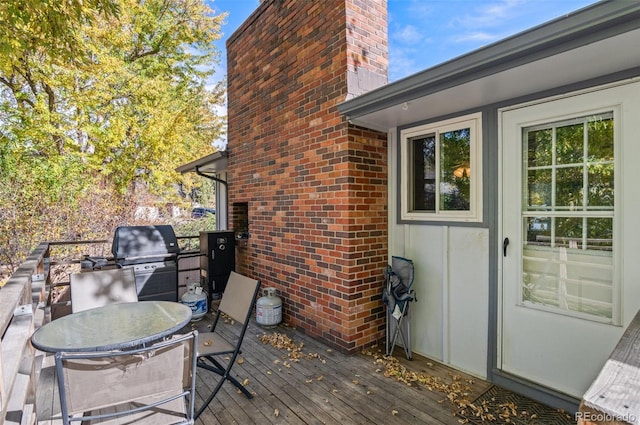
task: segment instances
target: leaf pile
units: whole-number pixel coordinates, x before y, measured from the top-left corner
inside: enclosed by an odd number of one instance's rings
[[[285,334],[275,332],[271,334],[264,334],[258,337],[262,343],[266,345],[268,344],[278,349],[282,349],[287,351],[287,357],[293,361],[298,362],[305,357],[308,360],[318,359],[324,363],[325,362],[318,353],[303,352],[304,343],[296,344]]]
[[[493,405],[487,400],[483,400],[479,403],[475,403],[470,400],[472,388],[468,385],[473,384],[472,380],[463,379],[460,375],[450,374],[451,382],[439,377],[435,377],[425,373],[411,371],[401,364],[398,359],[392,356],[386,356],[379,351],[363,350],[363,354],[374,357],[374,364],[380,367],[375,372],[383,372],[385,377],[393,378],[410,386],[419,385],[433,392],[438,392],[444,394],[451,405],[463,418],[458,421],[463,424],[470,422],[466,417],[475,417],[483,422],[514,423],[535,423],[536,415],[520,409],[512,402]]]
[[[468,418],[472,417],[480,420],[484,423],[523,423],[532,424],[536,423],[537,415],[518,408],[514,402],[495,404],[496,399],[474,402],[469,398],[473,395],[471,386],[474,382],[457,374],[449,373],[450,380],[420,372],[411,371],[400,363],[398,359],[393,356],[386,356],[380,351],[365,350],[361,353],[373,357],[377,373],[382,372],[385,377],[391,378],[410,386],[422,386],[430,391],[444,394],[445,398],[441,402],[448,401],[455,411],[461,416],[460,423],[465,424],[469,422]],[[325,362],[317,353],[307,353],[303,351],[304,343],[297,344],[285,334],[274,332],[275,333],[258,335],[261,342],[266,345],[268,344],[278,349],[287,351],[287,357],[294,362],[298,362],[304,358],[309,360],[316,359]],[[316,380],[322,380],[321,376]]]

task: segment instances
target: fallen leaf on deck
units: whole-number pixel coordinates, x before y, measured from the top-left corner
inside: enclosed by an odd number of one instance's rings
[[[275,332],[269,335],[265,334],[259,337],[263,344],[269,344],[278,349],[283,349],[287,351],[287,356],[291,361],[298,362],[305,357],[308,361],[316,358],[320,360],[324,363],[325,361],[316,353],[304,353],[302,350],[304,346],[304,343],[295,344],[287,335]]]

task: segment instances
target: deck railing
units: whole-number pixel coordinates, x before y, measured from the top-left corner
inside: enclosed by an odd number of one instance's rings
[[[69,302],[63,293],[68,286],[68,277],[69,273],[79,270],[83,254],[99,255],[109,249],[111,242],[104,240],[95,241],[53,242],[42,242],[21,265],[0,290],[0,425],[27,424],[37,424],[36,410],[36,387],[42,359],[36,356],[36,352],[30,343],[30,338],[34,330],[54,317],[70,312]],[[185,290],[187,283],[199,279],[199,255],[198,237],[180,237],[181,254],[178,258],[178,280],[180,293]]]
[[[35,424],[35,388],[37,377],[37,365],[35,359],[35,351],[28,341],[35,327],[41,323],[43,317],[42,312],[36,308],[45,287],[44,280],[48,272],[48,244],[44,243],[39,245],[0,290],[0,332],[2,336],[0,343],[0,425],[9,424]]]
[[[598,375],[583,397],[577,416],[579,425],[617,425],[640,424],[640,310],[626,329],[620,340]]]

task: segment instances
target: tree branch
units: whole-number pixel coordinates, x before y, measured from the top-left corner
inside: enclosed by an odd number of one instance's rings
[[[54,91],[48,84],[44,83],[42,83],[42,85],[48,97],[48,109],[50,113],[55,111],[55,106],[56,96]]]
[[[0,76],[0,83],[4,84],[6,86],[13,92],[15,92],[15,89],[13,83],[12,84],[9,80],[2,76]]]
[[[32,107],[35,106],[34,102],[21,96],[21,92],[16,87],[14,83],[8,79],[4,77],[0,76],[0,83],[1,83],[10,89],[17,103],[22,105],[27,104]]]
[[[159,47],[154,48],[154,49],[141,52],[141,53],[136,52],[129,55],[128,60],[130,62],[140,59],[144,57],[154,55],[156,54],[160,51]]]
[[[37,88],[34,81],[33,81],[31,73],[26,60],[23,56],[20,60],[20,61],[23,65],[23,71],[25,71],[21,73],[28,85],[34,97],[37,97]],[[20,69],[18,69],[14,65],[14,69],[20,73]]]

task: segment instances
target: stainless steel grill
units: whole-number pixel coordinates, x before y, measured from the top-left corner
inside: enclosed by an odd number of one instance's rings
[[[115,262],[121,267],[133,267],[139,300],[161,300],[178,301],[178,280],[177,259],[179,248],[173,228],[169,225],[157,225],[155,226],[121,226],[116,229],[112,245],[112,252]]]

